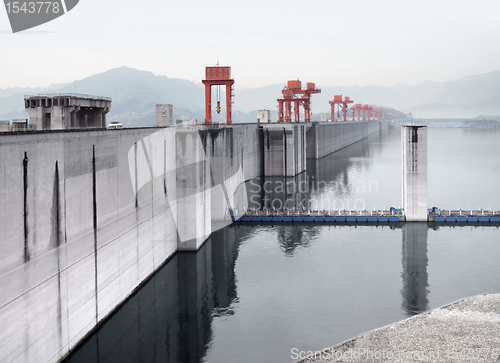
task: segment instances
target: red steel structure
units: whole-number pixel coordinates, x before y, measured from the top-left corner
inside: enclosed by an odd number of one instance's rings
[[[384,120],[385,118],[386,111],[383,110],[379,108],[373,110],[373,115],[375,120]]]
[[[357,119],[359,122],[360,118],[361,112],[363,109],[361,104],[357,104],[353,107],[351,107],[352,117],[353,122],[355,119],[355,115],[357,111]]]
[[[364,105],[362,106],[363,116],[363,121],[367,121],[371,120],[371,114],[373,110],[374,109],[370,106],[368,105]]]
[[[302,94],[303,96],[303,102],[302,102],[304,109],[304,114],[305,122],[310,122],[311,110],[311,95],[314,94],[321,93],[321,89],[317,89],[315,86],[315,83],[307,83],[306,89],[302,90],[300,89],[294,92],[297,94]]]
[[[226,86],[226,122],[229,126],[232,122],[231,113],[232,106],[233,88],[234,81],[231,77],[231,67],[225,66],[214,66],[212,67],[206,67],[205,76],[206,74],[206,79],[201,81],[205,86],[205,107],[206,113],[205,124],[211,125],[212,123],[211,87],[219,85]],[[218,100],[217,110],[220,111],[220,106]]]
[[[321,93],[321,90],[316,88],[314,83],[307,83],[306,89],[302,90],[302,85],[300,80],[287,81],[287,86],[284,87],[282,91],[283,98],[277,99],[278,103],[279,122],[292,122],[292,102],[294,105],[294,117],[295,122],[300,122],[300,117],[299,108],[301,104],[304,108],[304,122],[310,122],[311,106],[311,102],[310,98],[312,94]],[[302,97],[298,97],[299,94]]]
[[[340,111],[340,107],[342,107],[343,111],[343,121],[347,121],[347,108],[348,108],[347,104],[352,103],[354,102],[348,97],[345,97],[345,100],[342,100],[342,95],[335,95],[333,101],[329,101],[329,102],[331,106],[331,121],[335,121],[335,105],[338,104],[339,106],[339,113]]]

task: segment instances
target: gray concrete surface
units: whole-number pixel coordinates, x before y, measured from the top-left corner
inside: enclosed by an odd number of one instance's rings
[[[197,128],[181,131],[153,128],[59,132],[13,133],[0,135],[0,319],[0,362],[54,362],[62,358],[72,349],[98,324],[105,319],[139,286],[178,250],[198,250],[213,230],[212,216],[217,215],[224,220],[228,199],[232,205],[243,205],[247,201],[237,197],[241,177],[229,178],[237,170],[245,180],[264,175],[265,161],[264,155],[265,143],[264,132],[256,123],[219,128]],[[294,176],[306,166],[306,124],[288,126],[294,130],[285,141],[291,156],[285,164]],[[348,127],[360,130],[341,142],[356,142],[367,136],[365,123],[358,122]],[[212,185],[215,180],[226,180],[225,192],[216,197],[200,184]],[[215,173],[211,173],[211,164],[217,159],[225,160]],[[182,246],[179,241],[182,236],[196,236]],[[379,129],[379,123],[373,121],[373,127]],[[337,137],[342,138],[340,127]]]
[[[427,126],[406,125],[402,127],[401,139],[402,147],[402,159],[403,163],[402,170],[402,204],[407,221],[427,221],[428,217],[427,198],[428,193],[427,176],[428,169],[427,164]]]
[[[323,157],[361,140],[367,137],[371,134],[384,130],[388,127],[388,121],[344,121],[340,122],[315,122],[311,123],[311,127],[307,130],[307,159],[318,159]]]
[[[365,333],[329,348],[324,349],[322,354],[318,352],[316,358],[307,358],[296,361],[302,363],[343,362],[385,362],[404,363],[417,361],[424,362],[500,362],[500,293],[480,295],[459,300],[455,302],[375,330]]]
[[[306,171],[306,130],[311,127],[311,123],[280,123],[278,124],[268,124],[263,126],[264,132],[264,176],[294,176]]]

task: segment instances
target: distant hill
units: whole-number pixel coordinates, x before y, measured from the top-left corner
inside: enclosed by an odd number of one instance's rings
[[[204,87],[189,80],[157,76],[150,72],[127,67],[120,67],[79,80],[66,85],[56,85],[43,89],[14,88],[0,91],[0,119],[8,119],[25,117],[23,97],[25,93],[80,93],[113,97],[112,109],[108,115],[108,121],[120,121],[127,125],[155,124],[155,104],[169,103],[174,105],[174,119],[204,119]],[[423,118],[471,118],[481,114],[500,115],[500,70],[486,74],[466,77],[460,80],[440,83],[429,81],[413,86],[402,84],[391,87],[365,86],[323,86],[317,82],[323,93],[312,95],[312,114],[329,113],[330,109],[328,102],[337,94],[348,96],[356,103],[368,104],[388,110],[388,116],[401,117],[400,110],[404,112],[412,112],[414,117]],[[277,100],[285,83],[255,88],[238,88],[236,78],[233,117],[234,122],[255,122],[257,109],[271,109],[273,121],[277,118]],[[214,122],[223,122],[225,118],[224,111],[219,115],[213,112]],[[226,98],[221,88],[221,100]],[[312,80],[303,80],[304,83]]]

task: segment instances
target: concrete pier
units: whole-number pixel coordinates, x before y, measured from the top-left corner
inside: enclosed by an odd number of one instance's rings
[[[407,221],[427,221],[428,217],[427,198],[427,130],[426,126],[418,126],[411,125],[403,127],[401,140],[402,140],[403,163],[402,167],[403,173],[403,188],[402,192],[403,208]]]
[[[294,176],[301,173],[306,170],[306,129],[311,125],[303,123],[296,124],[292,123],[282,123],[280,124],[274,124],[264,125],[264,154],[265,176]]]

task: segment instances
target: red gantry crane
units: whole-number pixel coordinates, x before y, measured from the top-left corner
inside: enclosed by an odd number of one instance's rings
[[[342,107],[343,113],[343,121],[347,121],[347,108],[348,108],[347,104],[352,103],[354,102],[348,97],[345,97],[345,100],[342,100],[342,95],[335,95],[333,101],[329,101],[329,102],[331,106],[331,121],[336,121],[340,119],[340,110]],[[338,108],[337,119],[335,117],[335,105],[338,104]],[[354,115],[353,118],[354,120]]]
[[[385,118],[386,111],[383,110],[379,108],[373,110],[373,115],[375,120],[384,120]]]
[[[218,65],[213,67],[206,67],[206,79],[201,81],[205,86],[205,105],[206,113],[205,124],[210,125],[212,124],[212,116],[211,93],[211,87],[215,85],[218,86],[226,86],[226,122],[229,126],[232,122],[231,115],[231,109],[233,93],[232,94],[234,81],[231,77],[231,67]],[[216,112],[220,114],[220,88],[218,92]]]
[[[362,106],[363,116],[363,121],[367,121],[371,120],[371,113],[373,110],[374,109],[370,106],[368,105],[364,105]]]
[[[317,93],[321,93],[321,90],[316,88],[314,83],[307,83],[306,89],[301,89],[301,80],[293,80],[287,82],[287,86],[284,87],[282,91],[283,98],[277,99],[278,103],[278,110],[279,118],[278,122],[292,122],[292,112],[291,110],[293,102],[294,106],[294,110],[295,122],[300,122],[300,117],[299,108],[301,104],[304,108],[304,122],[310,122],[311,108],[311,95]],[[302,97],[298,97],[299,94]]]
[[[360,118],[361,112],[363,109],[362,105],[361,104],[357,104],[353,107],[351,107],[352,117],[353,122],[355,119],[355,115],[357,111],[357,119],[359,122]]]

